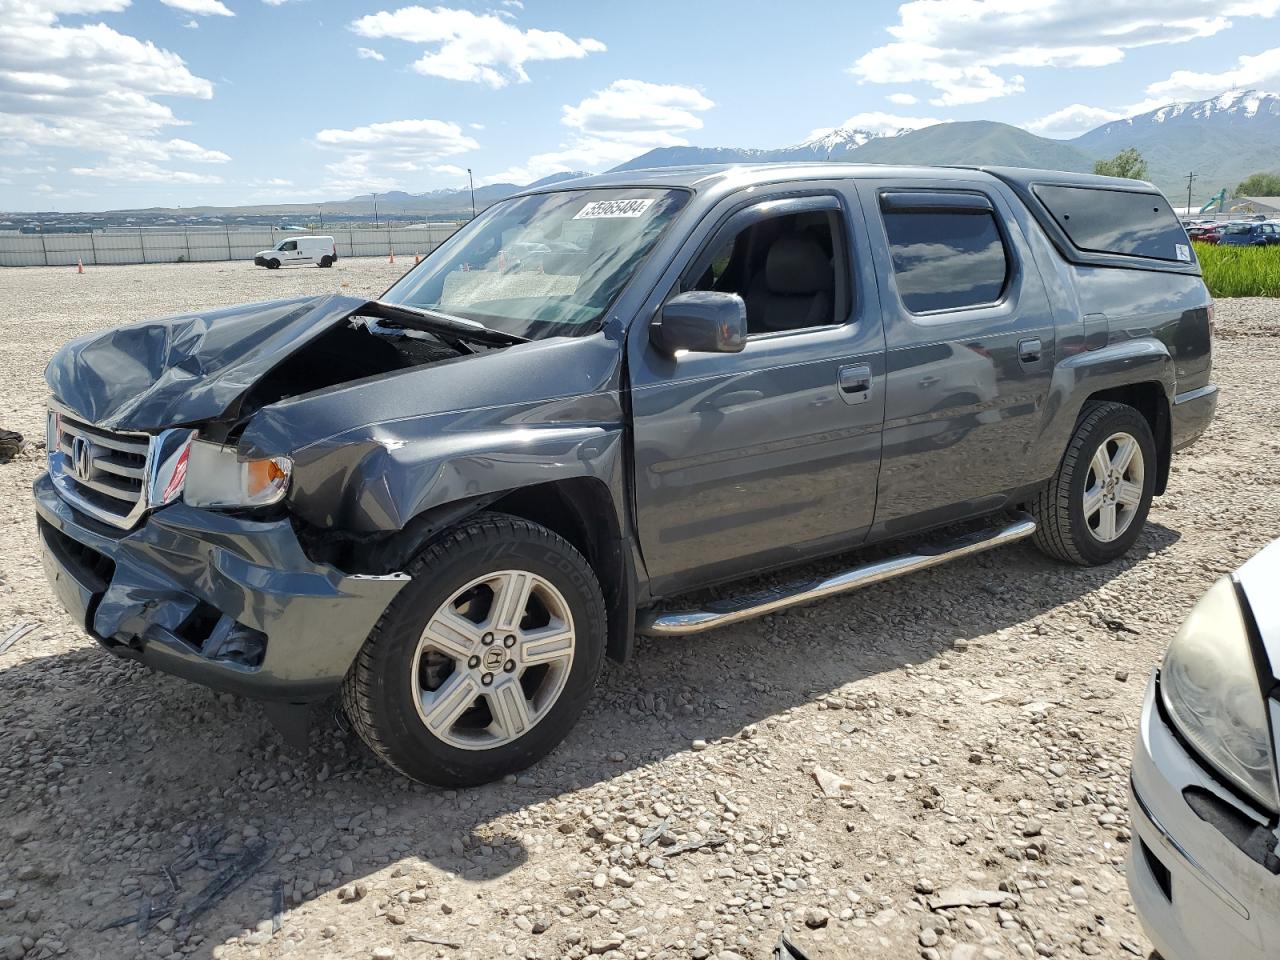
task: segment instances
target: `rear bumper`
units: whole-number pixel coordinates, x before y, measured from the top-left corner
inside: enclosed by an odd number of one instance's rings
[[[60,499],[46,473],[33,486],[44,569],[56,596],[69,613],[110,652],[210,687],[267,700],[302,702],[325,697],[336,689],[379,616],[408,580],[407,576],[353,576],[306,558],[288,520],[258,521],[174,504],[154,514],[134,530],[122,532],[93,521]]]
[[[1206,431],[1215,414],[1218,397],[1218,388],[1216,384],[1209,384],[1198,389],[1175,395],[1172,410],[1172,446],[1175,451],[1191,445]]]
[[[1133,842],[1129,852],[1128,877],[1131,896],[1143,928],[1165,960],[1261,960],[1276,956],[1280,933],[1280,879],[1243,852],[1216,827],[1196,814],[1185,798],[1184,790],[1205,790],[1221,798],[1247,819],[1248,813],[1213,773],[1187,752],[1167,724],[1156,703],[1157,688],[1154,676],[1147,689],[1133,761],[1130,800]]]

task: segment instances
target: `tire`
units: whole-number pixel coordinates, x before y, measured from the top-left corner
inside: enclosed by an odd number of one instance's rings
[[[583,556],[565,540],[543,526],[502,514],[490,513],[471,518],[427,546],[406,569],[412,579],[382,615],[343,681],[342,700],[349,720],[369,748],[384,761],[413,780],[444,787],[480,785],[526,768],[550,752],[572,729],[590,697],[601,668],[606,640],[605,603],[595,574]],[[503,597],[523,597],[522,616],[502,615]]]
[[[319,260],[318,266],[322,268],[328,268],[332,266],[333,260],[330,256],[326,255]]]
[[[1147,419],[1133,407],[1115,402],[1090,402],[1083,409],[1058,470],[1029,506],[1038,526],[1033,540],[1040,550],[1053,558],[1083,566],[1102,565],[1123,556],[1140,536],[1150,508],[1158,465],[1155,443]],[[1123,462],[1124,468],[1116,481],[1114,471]],[[1121,453],[1122,446],[1129,455],[1127,462]]]
[[[273,258],[266,262],[267,269],[278,269],[280,266],[280,260]]]

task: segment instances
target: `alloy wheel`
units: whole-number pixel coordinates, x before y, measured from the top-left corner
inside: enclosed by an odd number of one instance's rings
[[[1137,514],[1143,499],[1145,465],[1141,448],[1137,440],[1128,433],[1118,432],[1107,438],[1096,450],[1091,461],[1083,495],[1083,510],[1086,523],[1092,535],[1101,542],[1111,542],[1124,534]]]
[[[506,570],[484,575],[463,586],[435,611],[422,632],[414,657],[411,681],[420,719],[436,738],[458,749],[483,750],[504,746],[524,735],[550,711],[563,691],[575,654],[575,634],[572,613],[562,593],[547,579],[525,570]]]

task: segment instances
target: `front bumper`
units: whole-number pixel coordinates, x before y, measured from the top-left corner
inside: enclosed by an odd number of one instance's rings
[[[1172,448],[1176,451],[1191,445],[1206,431],[1215,414],[1218,397],[1218,388],[1216,384],[1209,384],[1203,387],[1183,393],[1175,395],[1172,410]]]
[[[1134,837],[1129,853],[1128,880],[1133,903],[1145,931],[1165,960],[1264,960],[1280,952],[1280,878],[1247,854],[1189,805],[1185,791],[1205,791],[1221,799],[1247,821],[1254,815],[1196,758],[1191,755],[1169,727],[1157,703],[1157,687],[1154,675],[1148,686],[1134,753],[1129,807]]]
[[[91,635],[113,653],[213,688],[269,700],[299,703],[324,697],[336,689],[378,618],[409,578],[405,575],[375,576],[350,575],[307,559],[288,520],[258,521],[176,503],[156,512],[134,530],[122,531],[102,524],[77,511],[58,496],[47,473],[33,484],[43,564],[52,588],[63,606]]]

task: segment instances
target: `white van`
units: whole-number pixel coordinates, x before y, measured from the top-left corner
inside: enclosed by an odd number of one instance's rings
[[[331,267],[337,259],[336,246],[333,236],[298,236],[282,240],[271,249],[260,251],[254,257],[255,265],[274,269],[283,265],[315,263],[320,267]]]

